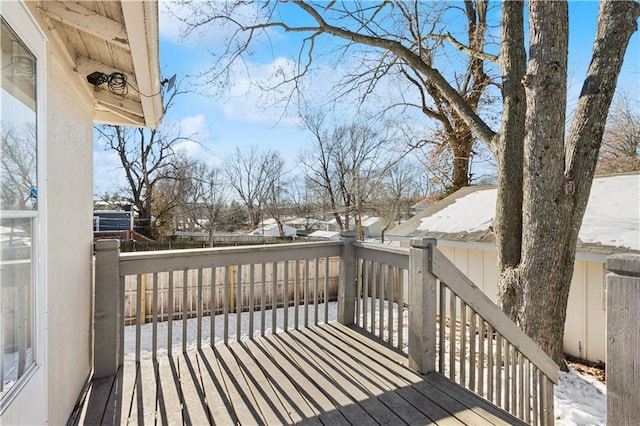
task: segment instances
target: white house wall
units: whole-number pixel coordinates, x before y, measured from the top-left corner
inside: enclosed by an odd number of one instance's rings
[[[604,301],[604,268],[602,263],[596,262],[576,261],[569,298],[565,325],[564,350],[569,354],[595,362],[606,361],[606,326],[605,321],[606,315]],[[457,247],[449,247],[442,244],[437,247],[489,297],[495,302],[497,298],[497,252]]]
[[[48,147],[47,152],[48,174],[48,336],[48,406],[49,424],[65,424],[78,396],[91,371],[91,302],[92,298],[91,279],[92,236],[93,152],[93,108],[64,82],[71,78],[64,66],[54,55],[50,53],[48,75]]]

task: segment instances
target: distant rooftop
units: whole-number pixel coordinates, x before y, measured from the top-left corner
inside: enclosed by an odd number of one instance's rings
[[[589,200],[579,235],[579,249],[597,252],[599,247],[605,252],[629,250],[640,251],[640,173],[606,177],[599,177],[594,179]],[[495,216],[495,208],[497,189],[493,186],[466,187],[449,196],[390,231],[388,237],[397,240],[428,236],[446,240],[494,243],[492,227]]]

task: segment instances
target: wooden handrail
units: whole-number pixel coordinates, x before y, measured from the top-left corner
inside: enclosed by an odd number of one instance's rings
[[[553,383],[558,384],[559,366],[528,336],[500,310],[496,306],[489,298],[436,247],[433,247],[433,252],[430,264],[430,272],[443,282],[459,297],[504,337],[519,351],[545,374]]]
[[[240,264],[251,264],[266,263],[284,260],[302,260],[309,257],[311,252],[318,257],[332,257],[340,255],[341,241],[322,241],[320,242],[265,245],[200,249],[174,250],[124,253],[120,254],[120,274],[124,276],[142,273],[151,273],[187,269],[196,269],[212,267],[234,266]]]

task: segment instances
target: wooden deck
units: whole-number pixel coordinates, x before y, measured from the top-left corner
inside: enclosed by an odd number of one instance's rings
[[[83,401],[69,421],[70,424],[213,424],[220,425],[243,424],[295,424],[299,423],[332,425],[351,424],[440,424],[453,425],[523,424],[522,422],[436,373],[420,376],[405,367],[406,357],[358,330],[335,324],[329,324],[278,334],[255,340],[204,348],[200,351],[143,361],[137,367],[135,363],[126,363],[117,376],[95,381]]]

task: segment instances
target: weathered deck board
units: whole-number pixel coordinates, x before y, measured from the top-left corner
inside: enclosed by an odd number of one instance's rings
[[[300,329],[246,342],[232,342],[227,346],[219,346],[153,360],[144,360],[137,366],[128,362],[116,377],[94,381],[71,423],[76,424],[239,424],[305,424],[309,425],[412,424],[456,425],[467,424],[524,424],[513,417],[468,391],[462,389],[437,373],[419,375],[405,367],[406,357],[398,351],[358,330],[335,324]]]

